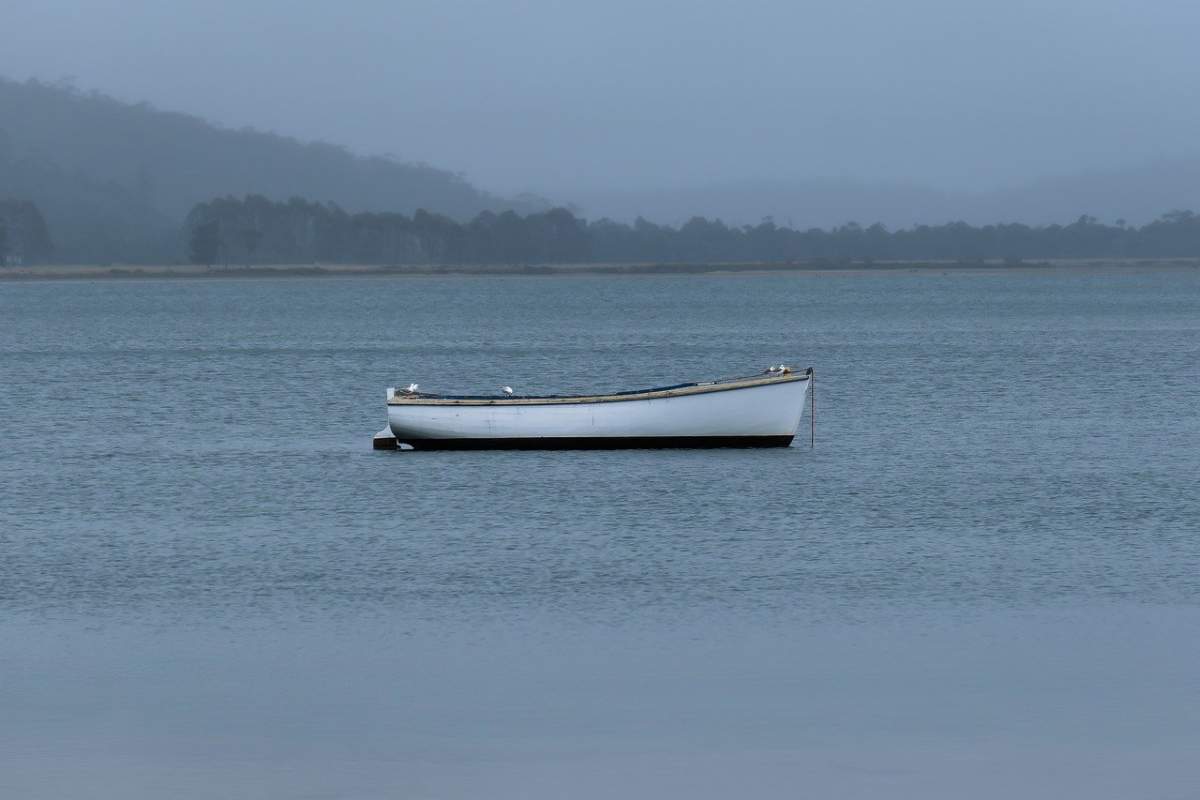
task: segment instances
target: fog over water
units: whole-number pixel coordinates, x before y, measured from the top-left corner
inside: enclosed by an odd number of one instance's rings
[[[923,187],[922,191],[985,192],[1049,177],[1118,169],[1195,156],[1200,120],[1200,86],[1194,79],[1200,60],[1192,41],[1200,10],[1194,3],[1062,0],[999,3],[922,0],[902,4],[856,1],[830,4],[759,0],[747,3],[613,2],[411,3],[300,4],[271,0],[219,7],[195,0],[164,4],[142,0],[88,3],[49,1],[7,5],[2,17],[9,36],[0,55],[0,73],[14,77],[71,78],[81,87],[197,114],[234,127],[248,125],[461,171],[485,189],[511,194],[529,190],[604,213],[682,216],[689,213],[798,215],[797,224],[826,222],[799,202],[758,203],[698,197],[696,191],[749,182],[848,181],[852,199],[854,182]],[[900,210],[918,201],[906,195],[892,204],[859,201],[865,216],[906,222]],[[966,202],[921,201],[929,216],[944,219]],[[985,205],[979,212],[1021,216],[1021,204]],[[1030,215],[1063,214],[1089,197],[1080,198]],[[1103,196],[1073,213],[1109,213]],[[845,192],[820,184],[800,194],[842,196]],[[652,199],[663,191],[681,193],[669,202]]]

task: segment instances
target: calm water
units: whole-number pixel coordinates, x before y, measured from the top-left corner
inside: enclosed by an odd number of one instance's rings
[[[0,796],[359,798],[762,796],[1200,797],[1200,525],[1200,271],[1156,272],[645,277],[250,280],[0,283]],[[768,451],[560,453],[373,453],[368,439],[384,425],[384,387],[416,381],[429,390],[525,392],[622,389],[745,373],[781,361],[816,368],[817,446]]]

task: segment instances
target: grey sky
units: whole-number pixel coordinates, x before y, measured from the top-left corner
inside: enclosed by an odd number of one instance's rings
[[[77,86],[201,115],[234,128],[244,125],[346,144],[359,152],[387,152],[463,172],[482,187],[505,192],[669,186],[727,181],[830,177],[917,182],[945,188],[982,189],[1037,177],[1193,153],[1200,129],[1200,51],[1194,46],[1200,4],[1167,0],[1152,3],[1111,0],[836,2],[607,0],[600,2],[289,2],[6,0],[0,15],[6,45],[0,49],[0,71],[11,77],[73,78]]]

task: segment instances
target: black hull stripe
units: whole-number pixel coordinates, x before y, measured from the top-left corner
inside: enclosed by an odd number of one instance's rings
[[[397,437],[399,443],[411,445],[416,450],[548,450],[693,448],[727,448],[788,447],[794,437],[790,435],[759,436],[616,437],[562,437],[417,439]]]

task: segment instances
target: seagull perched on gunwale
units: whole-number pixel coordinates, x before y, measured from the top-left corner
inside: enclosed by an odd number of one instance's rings
[[[404,391],[410,394],[418,392],[418,383],[411,383]]]
[[[513,395],[513,389],[509,386],[506,385],[501,387],[502,392],[507,395]]]

